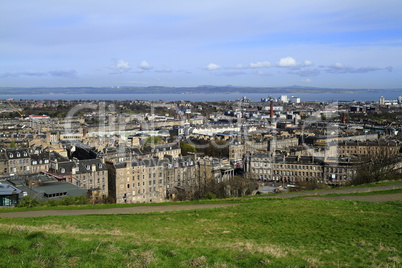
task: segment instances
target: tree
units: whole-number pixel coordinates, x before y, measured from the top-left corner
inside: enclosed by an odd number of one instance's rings
[[[195,146],[188,143],[183,142],[183,144],[182,142],[180,146],[181,148],[181,154],[184,156],[188,155],[190,153],[194,153],[196,152],[196,148]]]
[[[401,166],[400,168],[401,161],[398,157],[392,156],[387,156],[384,152],[383,154],[375,155],[370,157],[364,161],[357,167],[355,175],[350,182],[350,185],[357,185],[375,182],[386,180],[396,180],[401,178]]]
[[[145,146],[149,144],[162,144],[164,140],[163,139],[162,137],[155,136],[151,136],[149,137],[145,140],[143,147],[144,146]]]
[[[9,147],[11,148],[15,148],[16,147],[15,140],[12,140],[10,143]]]

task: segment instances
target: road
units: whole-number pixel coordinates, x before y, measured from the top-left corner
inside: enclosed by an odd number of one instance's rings
[[[98,209],[72,210],[45,210],[35,211],[13,212],[8,212],[0,213],[0,217],[32,217],[55,216],[63,216],[101,214],[130,214],[137,213],[160,212],[184,210],[191,210],[211,208],[216,208],[234,206],[240,204],[230,203],[220,203],[218,204],[194,204],[184,205],[178,204],[154,206],[140,206],[120,208]],[[312,191],[300,193],[276,194],[267,196],[263,196],[260,198],[287,198],[308,196],[315,195],[322,195],[334,193],[346,194],[385,190],[396,189],[402,188],[402,183],[397,184],[358,188],[332,189],[317,191]],[[356,200],[376,202],[397,201],[402,201],[402,193],[398,193],[396,194],[391,194],[360,196],[348,196],[326,197],[305,197],[309,199],[330,200]]]

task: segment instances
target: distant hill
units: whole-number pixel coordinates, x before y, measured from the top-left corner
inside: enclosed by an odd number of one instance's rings
[[[343,93],[341,92],[350,93],[354,92],[357,93],[368,92],[401,91],[401,89],[393,89],[389,90],[379,89],[351,89],[329,88],[325,88],[309,87],[294,85],[286,87],[239,87],[229,85],[225,86],[201,85],[194,87],[167,87],[161,86],[139,87],[122,86],[118,87],[33,87],[29,88],[15,87],[4,87],[0,88],[0,94],[189,94],[196,93],[201,94],[228,93],[267,93],[265,94],[282,93],[286,94],[295,93],[327,93],[334,92]]]

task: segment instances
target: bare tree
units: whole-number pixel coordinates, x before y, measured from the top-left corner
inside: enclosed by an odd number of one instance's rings
[[[361,164],[357,167],[355,175],[350,182],[350,185],[356,185],[375,182],[387,180],[394,180],[401,179],[401,169],[402,159],[397,156],[390,156],[383,153],[381,153],[370,157],[363,160]]]

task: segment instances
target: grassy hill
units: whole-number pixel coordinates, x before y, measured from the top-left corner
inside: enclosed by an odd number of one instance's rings
[[[375,203],[352,201],[322,201],[293,198],[291,199],[254,199],[250,202],[231,207],[172,212],[116,215],[59,216],[30,218],[0,218],[0,244],[1,248],[0,261],[2,267],[188,267],[336,267],[342,266],[361,267],[399,267],[402,261],[402,202]]]

